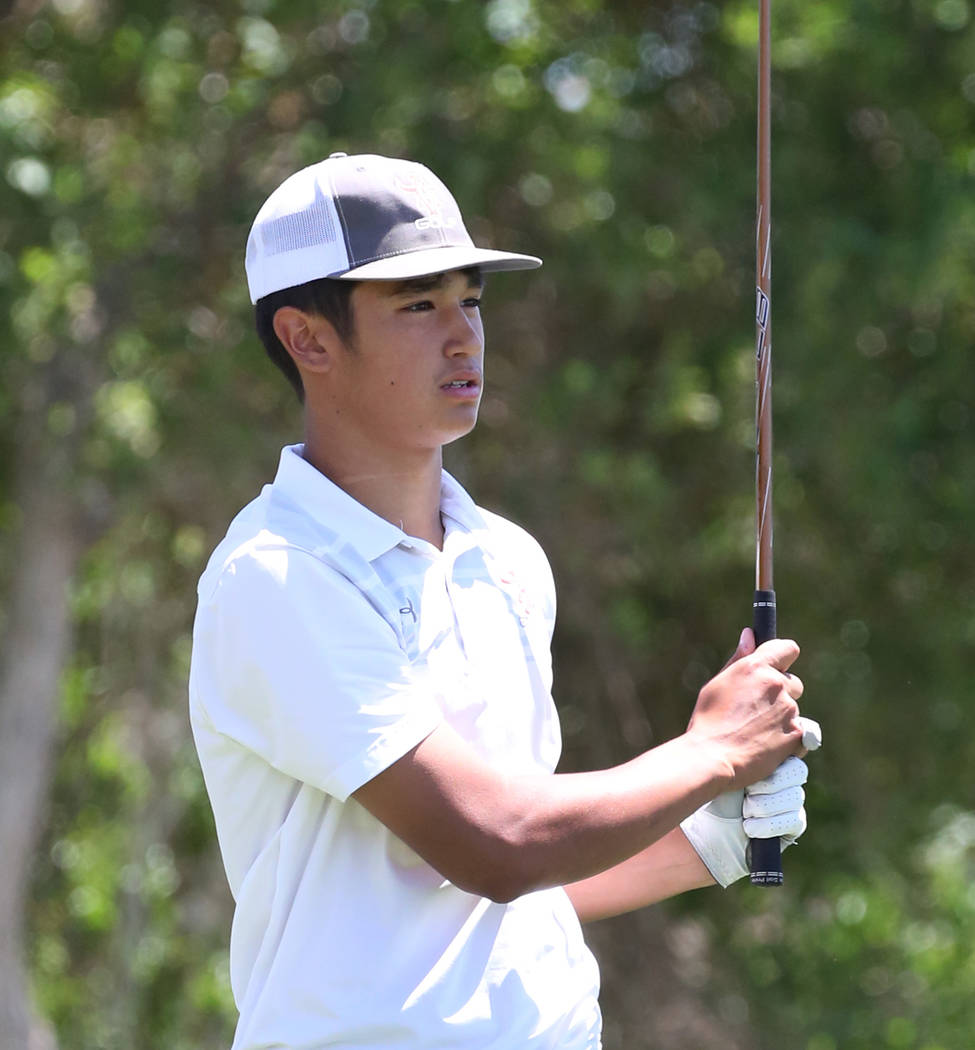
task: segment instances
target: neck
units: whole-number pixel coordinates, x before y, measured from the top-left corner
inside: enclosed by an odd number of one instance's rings
[[[442,549],[444,533],[440,515],[440,496],[442,453],[440,448],[419,451],[399,450],[392,456],[361,445],[342,447],[334,441],[334,435],[325,436],[306,419],[304,459],[364,506],[410,535],[427,541]]]

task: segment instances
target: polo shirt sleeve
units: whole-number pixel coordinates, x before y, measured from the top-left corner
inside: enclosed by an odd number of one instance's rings
[[[342,801],[426,737],[442,721],[442,713],[423,673],[411,664],[391,627],[352,583],[308,552],[296,548],[280,547],[238,555],[225,567],[207,595],[201,593],[194,633],[193,656],[196,699],[212,729],[257,755],[284,774],[318,788]]]

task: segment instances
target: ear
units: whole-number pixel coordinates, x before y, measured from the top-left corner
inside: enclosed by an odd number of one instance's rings
[[[328,371],[342,342],[333,325],[325,318],[302,311],[294,307],[286,306],[279,309],[274,313],[273,326],[275,334],[300,369],[314,373],[322,373]]]

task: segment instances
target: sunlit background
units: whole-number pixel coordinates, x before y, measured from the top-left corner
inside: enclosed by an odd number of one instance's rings
[[[235,1017],[226,970],[231,907],[187,722],[186,683],[196,579],[232,514],[272,477],[281,444],[301,438],[299,408],[255,338],[243,271],[243,244],[255,210],[283,176],[336,150],[404,155],[431,165],[456,192],[478,242],[544,256],[542,271],[493,277],[487,290],[488,386],[478,431],[449,451],[449,464],[481,501],[529,527],[548,550],[560,592],[555,689],[564,727],[564,770],[612,765],[682,730],[698,688],[723,662],[749,618],[753,573],[755,85],[757,2],[634,2],[626,0],[402,0],[190,2],[19,0],[0,5],[0,587],[0,1046],[5,1050],[218,1050],[229,1046]],[[806,712],[823,722],[827,746],[810,761],[809,832],[785,857],[788,884],[779,892],[711,890],[589,929],[602,968],[607,1050],[879,1050],[964,1050],[975,1031],[975,750],[968,724],[975,629],[973,346],[975,311],[975,29],[968,0],[777,0],[773,5],[773,338],[776,444],[776,563],[781,631],[801,641]]]

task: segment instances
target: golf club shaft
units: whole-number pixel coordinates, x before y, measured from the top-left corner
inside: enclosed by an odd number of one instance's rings
[[[771,358],[771,239],[770,26],[770,0],[759,0],[756,260],[756,588],[753,607],[753,627],[758,645],[776,636],[776,604],[773,584],[772,437]],[[752,840],[750,852],[751,882],[757,885],[780,885],[783,880],[779,838]]]

